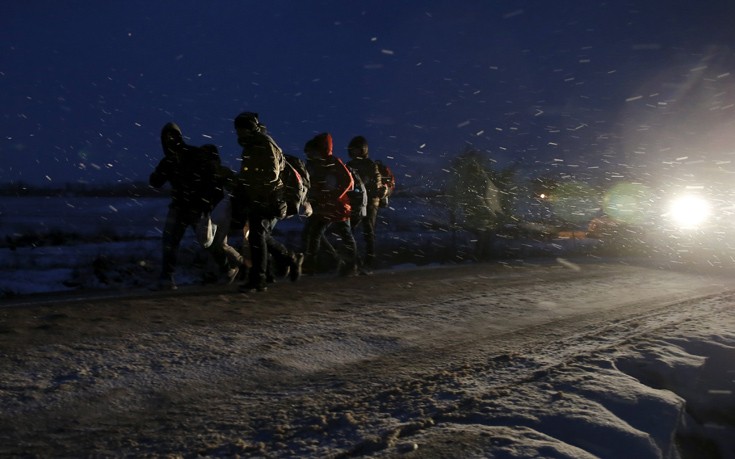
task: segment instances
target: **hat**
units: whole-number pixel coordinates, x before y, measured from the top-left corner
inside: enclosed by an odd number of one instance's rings
[[[251,131],[258,130],[260,124],[258,118],[258,113],[252,112],[241,112],[234,120],[234,126],[236,130],[244,130]]]
[[[332,155],[333,149],[333,140],[331,134],[327,133],[321,133],[316,136],[308,142],[305,148],[310,148],[321,157],[325,158]]]
[[[364,158],[368,158],[368,146],[366,138],[362,136],[356,136],[349,142],[348,146],[348,150],[350,157]]]
[[[178,125],[173,122],[169,122],[164,125],[161,131],[161,142],[164,150],[164,154],[168,155],[174,147],[183,143],[183,137],[182,132]]]
[[[168,122],[163,126],[162,130],[167,131],[172,130],[178,132],[180,135],[182,131],[179,126],[174,122]]]
[[[327,133],[321,133],[315,137],[315,145],[318,151],[323,155],[328,156],[332,154],[333,150],[333,140],[331,134]]]

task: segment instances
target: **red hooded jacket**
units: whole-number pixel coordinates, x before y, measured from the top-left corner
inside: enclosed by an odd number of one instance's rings
[[[313,216],[330,221],[344,221],[350,218],[351,210],[348,192],[354,189],[354,180],[342,160],[333,155],[333,142],[330,133],[321,133],[306,143],[305,151],[307,156],[307,167],[310,177],[311,185],[308,195],[308,199],[313,209]]]

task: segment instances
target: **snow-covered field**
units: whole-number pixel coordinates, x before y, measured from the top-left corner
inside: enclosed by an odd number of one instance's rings
[[[162,226],[166,216],[169,198],[47,197],[0,197],[0,298],[44,292],[101,289],[135,288],[150,285],[155,281],[159,269]],[[377,234],[380,258],[384,266],[407,265],[424,265],[439,262],[471,261],[474,246],[473,235],[464,231],[449,231],[448,212],[435,199],[419,197],[399,197],[392,200],[391,206],[380,210]],[[192,231],[188,231],[182,244],[177,279],[178,284],[194,284],[200,281],[207,259],[196,242]],[[513,249],[518,255],[563,254],[571,250],[579,252],[584,241],[559,240],[518,242]],[[293,250],[300,247],[302,220],[292,218],[279,223],[276,235]],[[230,243],[237,245],[242,242],[234,234]],[[361,246],[363,237],[357,232],[356,241]]]
[[[197,286],[194,282],[173,293],[151,293],[123,279],[99,285],[101,291],[69,284],[67,293],[6,297],[0,306],[0,455],[11,457],[366,457],[735,458],[735,299],[731,270],[674,270],[628,261],[573,257],[571,241],[548,241],[559,257],[439,266],[415,263],[378,270],[375,275],[346,279],[325,275],[278,283],[262,294],[239,294],[234,286]],[[4,273],[22,272],[17,285],[35,285],[44,271],[51,280],[70,263],[103,254],[113,259],[124,254],[139,264],[141,280],[156,274],[139,263],[140,252],[155,266],[160,225],[166,201],[142,203],[124,216],[125,202],[91,207],[115,228],[117,242],[10,249],[3,253]],[[425,251],[447,242],[439,225],[424,224],[439,214],[429,209],[412,217],[422,228],[439,228],[410,236],[413,226],[402,219],[386,220],[384,236]],[[56,225],[66,220],[74,211],[54,213],[39,209],[37,215],[57,215]],[[458,245],[463,251],[472,246],[468,239]],[[150,235],[124,240],[122,234]],[[3,208],[3,232],[9,219]]]

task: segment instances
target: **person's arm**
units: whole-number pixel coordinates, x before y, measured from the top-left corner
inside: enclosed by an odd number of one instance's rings
[[[174,166],[174,161],[172,155],[166,155],[159,163],[155,169],[151,174],[149,178],[149,183],[152,187],[157,188],[161,188],[166,182],[170,180],[171,172]]]

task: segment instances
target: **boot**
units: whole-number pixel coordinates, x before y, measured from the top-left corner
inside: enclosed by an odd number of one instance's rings
[[[254,291],[261,292],[265,292],[267,289],[267,283],[265,277],[261,278],[258,276],[252,276],[247,282],[240,285],[238,289],[241,293],[246,293]]]

